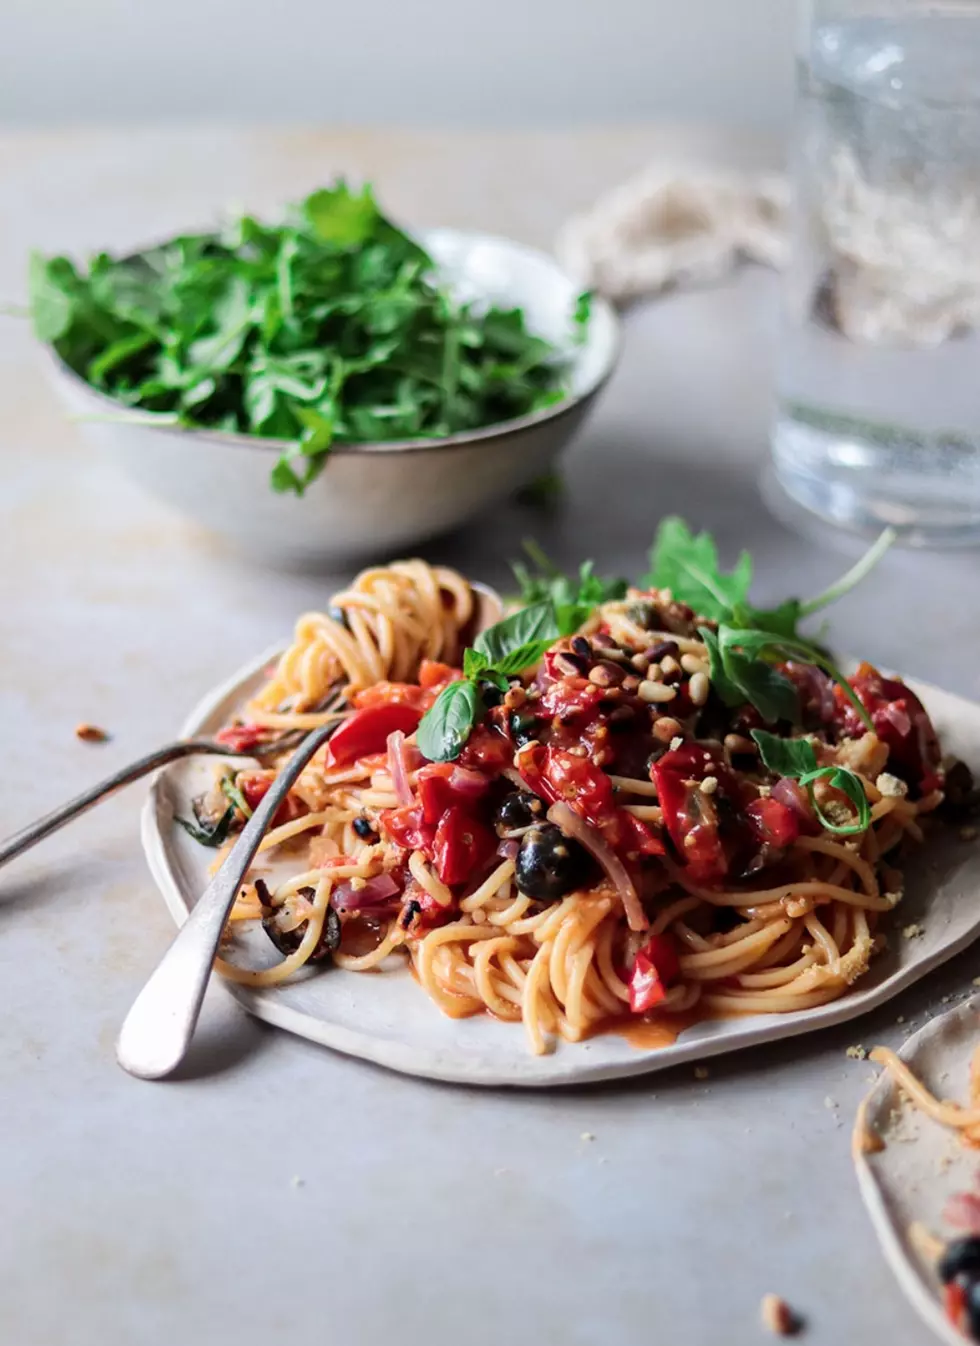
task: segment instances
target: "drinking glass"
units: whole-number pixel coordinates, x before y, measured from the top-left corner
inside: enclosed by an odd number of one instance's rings
[[[775,479],[791,500],[830,521],[864,531],[892,524],[911,543],[941,545],[980,543],[980,0],[810,0],[799,41],[797,110],[794,136],[791,262],[784,282],[777,402],[771,442]]]

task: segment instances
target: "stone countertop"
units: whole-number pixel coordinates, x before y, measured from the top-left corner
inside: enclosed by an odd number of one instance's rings
[[[137,829],[145,788],[131,788],[0,873],[0,1094],[6,1142],[0,1156],[0,1337],[13,1346],[322,1346],[551,1344],[593,1346],[762,1342],[759,1299],[774,1290],[806,1316],[811,1346],[888,1340],[893,1346],[923,1346],[928,1339],[888,1272],[860,1203],[849,1157],[850,1120],[871,1072],[844,1054],[851,1042],[891,1041],[971,980],[976,959],[968,953],[865,1022],[714,1061],[702,1082],[687,1068],[618,1085],[535,1094],[439,1086],[384,1072],[259,1025],[213,988],[191,1058],[176,1081],[152,1085],[129,1079],[114,1063],[112,1043],[125,1012],[173,931],[144,866]],[[172,734],[201,693],[324,601],[342,575],[264,571],[171,515],[93,457],[59,412],[25,323],[0,321],[0,715],[6,747],[1,830],[10,831]],[[182,129],[129,132],[50,132],[0,136],[0,295],[21,299],[25,250],[82,250],[144,242],[237,202],[266,210],[341,171],[372,177],[389,207],[412,223],[481,227],[547,246],[562,218],[656,154],[765,164],[767,150],[710,132],[646,128],[522,135]],[[514,504],[423,551],[489,582],[505,583],[505,560],[531,532],[562,562],[594,555],[601,570],[637,572],[659,516],[673,510],[716,532],[727,554],[747,544],[756,556],[760,600],[817,591],[846,566],[850,543],[792,535],[760,506],[756,480],[764,454],[776,307],[775,277],[747,269],[719,288],[671,296],[627,313],[623,364],[567,462],[567,499],[550,518]],[[980,698],[975,555],[892,553],[869,581],[830,613],[834,644]],[[106,725],[112,741],[99,747],[74,739],[78,720]]]

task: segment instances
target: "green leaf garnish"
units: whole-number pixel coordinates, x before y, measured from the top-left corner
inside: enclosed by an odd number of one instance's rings
[[[484,708],[475,683],[469,680],[451,682],[440,694],[433,706],[424,715],[418,728],[416,741],[420,752],[431,762],[456,760],[472,729],[482,715]]]
[[[174,815],[174,819],[194,840],[207,847],[218,848],[226,839],[235,814],[235,807],[230,805],[224,814],[213,824],[209,824],[200,820],[192,822],[178,815]]]
[[[241,790],[235,782],[235,773],[229,772],[221,778],[220,785],[221,791],[233,806],[239,810],[246,819],[251,818],[253,811]]]
[[[590,560],[581,564],[577,579],[563,575],[535,541],[528,539],[522,544],[534,567],[533,571],[521,562],[514,562],[511,566],[520,587],[521,597],[525,603],[551,602],[555,609],[562,634],[571,634],[583,624],[597,607],[603,603],[624,598],[628,585],[622,578],[602,578],[594,574],[594,563]]]
[[[775,774],[796,779],[807,791],[818,820],[826,830],[839,835],[850,835],[864,832],[871,822],[871,810],[861,781],[857,774],[844,767],[836,766],[819,767],[812,743],[805,739],[784,739],[761,730],[751,730],[752,737],[758,745],[764,765]],[[855,822],[848,824],[840,824],[825,814],[815,796],[815,783],[821,779],[826,779],[829,785],[845,794],[855,808]]]
[[[675,517],[667,517],[660,525],[651,553],[651,571],[639,582],[646,588],[670,588],[674,597],[710,619],[730,625],[765,631],[784,637],[796,637],[799,621],[835,601],[856,586],[878,562],[897,537],[895,529],[887,528],[854,567],[820,595],[805,602],[790,598],[774,609],[756,609],[747,602],[753,569],[751,555],[743,550],[733,571],[726,575],[719,567],[715,540],[706,532],[694,535],[684,521]]]
[[[68,258],[32,255],[29,271],[30,310],[36,334],[82,377],[126,408],[192,428],[208,428],[280,440],[288,445],[271,467],[272,489],[301,495],[324,468],[333,445],[438,438],[491,425],[541,409],[568,396],[567,376],[575,345],[588,321],[588,300],[579,296],[573,314],[575,334],[560,348],[529,330],[522,311],[457,300],[422,247],[383,215],[369,185],[355,191],[341,181],[312,194],[274,225],[244,215],[219,232],[179,236],[133,257],[99,255],[78,270]]]
[[[694,535],[683,520],[673,516],[662,520],[650,556],[651,570],[640,582],[645,588],[669,588],[675,599],[688,605],[700,614],[713,620],[725,621],[737,606],[746,602],[752,578],[752,558],[746,550],[742,552],[733,571],[726,575],[719,568],[716,545],[710,534],[706,532]]]

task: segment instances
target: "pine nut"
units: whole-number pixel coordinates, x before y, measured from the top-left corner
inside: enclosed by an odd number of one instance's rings
[[[640,683],[637,693],[644,702],[651,703],[668,703],[677,697],[675,689],[649,679],[646,679]]]
[[[665,715],[656,720],[653,726],[653,735],[659,742],[669,743],[682,732],[682,726],[676,719]]]
[[[690,653],[686,653],[681,656],[680,661],[682,669],[690,675],[694,675],[700,672],[708,673],[708,666],[705,661]]]
[[[695,706],[703,706],[707,701],[710,691],[710,681],[704,672],[698,671],[691,676],[688,688],[690,699]]]
[[[675,676],[681,673],[681,666],[673,655],[668,654],[659,661],[664,678]]]

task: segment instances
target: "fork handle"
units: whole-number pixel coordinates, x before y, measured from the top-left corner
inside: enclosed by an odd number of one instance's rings
[[[21,854],[116,791],[134,782],[155,769],[182,757],[196,753],[227,751],[207,740],[190,740],[175,742],[156,750],[129,764],[11,836],[0,844],[0,867]]]
[[[195,1030],[208,980],[228,917],[242,883],[272,818],[307,762],[338,726],[334,723],[314,729],[300,745],[255,810],[222,866],[204,891],[131,1008],[120,1031],[116,1049],[118,1063],[131,1074],[144,1079],[158,1079],[172,1072],[183,1060]]]

